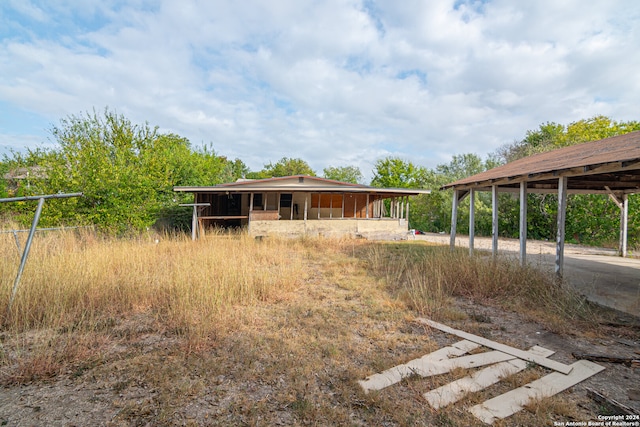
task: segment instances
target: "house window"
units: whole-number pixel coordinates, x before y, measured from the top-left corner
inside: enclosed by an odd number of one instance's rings
[[[262,208],[263,206],[263,195],[262,193],[258,193],[253,195],[253,206],[254,210],[257,208]]]
[[[286,193],[280,195],[280,207],[291,207],[292,203],[292,194],[288,193]]]

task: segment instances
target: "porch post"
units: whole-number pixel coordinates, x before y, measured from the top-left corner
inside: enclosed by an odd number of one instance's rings
[[[254,192],[250,193],[249,206],[248,221],[247,226],[249,234],[251,233],[251,220],[254,202]]]
[[[367,193],[366,196],[366,218],[369,219],[370,215],[369,216],[370,202],[369,193]]]
[[[306,223],[308,216],[308,198],[309,194],[305,194],[304,212],[303,218],[304,216],[304,222]]]
[[[357,218],[357,195],[353,195],[352,193],[352,197],[354,197],[354,219]]]
[[[342,198],[341,215],[341,219],[344,219],[345,201],[345,193],[342,193]]]
[[[281,197],[281,193],[278,192],[277,195],[277,208],[278,220],[280,217],[280,213]]]
[[[332,219],[333,203],[333,193],[330,193],[330,213],[329,218]]]
[[[558,181],[558,201],[557,224],[556,252],[555,269],[556,276],[561,279],[563,275],[564,254],[565,234],[565,226],[567,203],[567,177],[561,176]]]
[[[526,254],[527,232],[527,183],[524,181],[520,183],[520,228],[519,232],[520,242],[520,262],[521,266],[526,266]]]
[[[321,197],[322,193],[318,193],[318,219],[320,219],[321,202]]]
[[[406,213],[407,225],[409,221],[409,199],[407,195],[406,200]]]
[[[499,224],[498,219],[498,188],[495,184],[492,187],[492,255],[495,259],[498,253],[498,228]]]
[[[192,240],[196,241],[198,230],[197,231],[198,226],[198,214],[197,197],[197,193],[194,193],[194,202],[192,217]]]
[[[469,199],[469,255],[472,256],[474,251],[475,225],[475,190],[470,188]]]

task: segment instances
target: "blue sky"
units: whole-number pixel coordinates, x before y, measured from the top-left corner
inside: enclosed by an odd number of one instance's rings
[[[484,157],[503,145],[523,138],[525,133],[548,121],[566,124],[601,114],[616,120],[640,120],[640,3],[635,0],[486,0],[317,0],[229,1],[207,0],[3,0],[0,4],[0,153],[51,145],[49,129],[65,117],[109,107],[136,123],[147,123],[188,138],[194,146],[210,143],[218,154],[241,159],[254,171],[283,157],[304,158],[319,174],[327,166],[357,165],[369,179],[375,160],[393,155],[430,168],[450,161],[453,155],[474,152]]]

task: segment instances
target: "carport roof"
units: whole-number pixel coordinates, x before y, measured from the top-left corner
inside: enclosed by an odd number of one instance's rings
[[[523,158],[475,175],[445,185],[440,189],[475,190],[488,190],[493,186],[498,186],[500,191],[517,191],[521,182],[526,182],[529,192],[556,192],[558,187],[558,178],[566,175],[568,191],[574,193],[606,193],[627,194],[640,192],[640,131],[633,132],[600,140],[571,146]]]

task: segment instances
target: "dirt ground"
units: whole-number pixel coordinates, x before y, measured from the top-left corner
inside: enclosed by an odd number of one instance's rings
[[[373,366],[383,370],[457,341],[457,337],[426,328],[394,301],[380,299],[373,287],[357,288],[346,269],[344,277],[327,276],[321,265],[315,265],[309,281],[286,300],[268,304],[258,309],[264,314],[246,318],[237,332],[220,336],[210,350],[191,356],[181,354],[180,338],[171,332],[157,329],[153,319],[147,316],[117,320],[109,332],[111,339],[101,345],[99,359],[71,366],[49,379],[28,381],[21,384],[4,384],[0,389],[0,425],[17,426],[166,425],[483,425],[469,417],[455,421],[464,411],[464,403],[445,412],[433,413],[419,394],[431,384],[421,380],[400,383],[372,397],[364,397],[356,381],[374,373]],[[573,352],[640,358],[640,326],[638,319],[620,313],[614,325],[604,325],[598,334],[558,335],[520,316],[479,302],[459,299],[453,302],[463,316],[447,325],[522,349],[538,345],[554,350],[553,360],[569,364],[575,362]],[[597,415],[617,413],[587,397],[587,387],[640,412],[640,373],[638,365],[598,362],[607,369],[561,394],[563,399],[569,401],[578,409],[569,415],[555,415],[546,424],[597,421]],[[528,412],[499,425],[532,425],[540,419]],[[168,383],[159,383],[158,374]],[[0,378],[9,374],[7,366]]]

